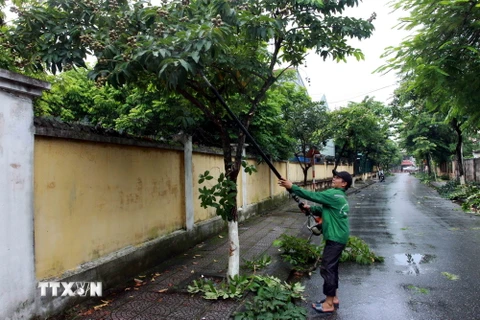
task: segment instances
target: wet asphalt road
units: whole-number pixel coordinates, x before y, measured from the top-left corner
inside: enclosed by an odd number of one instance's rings
[[[480,319],[480,217],[462,212],[459,206],[439,196],[435,190],[423,184],[413,176],[405,173],[399,173],[392,177],[387,177],[385,183],[376,183],[349,197],[350,207],[351,234],[365,240],[376,254],[385,257],[385,263],[365,266],[350,263],[340,264],[340,286],[339,290],[340,308],[334,315],[318,315],[310,306],[308,319],[340,319],[344,320],[377,319],[397,320],[414,319]],[[321,277],[317,272],[308,280],[304,281],[308,302],[314,301],[318,298],[323,298]],[[458,276],[458,280],[451,280],[454,276]]]

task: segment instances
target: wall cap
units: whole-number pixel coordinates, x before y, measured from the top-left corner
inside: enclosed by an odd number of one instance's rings
[[[16,73],[6,70],[0,68],[0,89],[12,93],[26,95],[32,97],[36,97],[40,96],[44,90],[49,90],[51,87],[50,83],[32,78]]]
[[[38,117],[34,117],[35,135],[38,136],[85,141],[104,143],[125,145],[152,148],[166,149],[183,151],[184,147],[180,141],[164,141],[156,140],[150,137],[138,137],[124,133],[111,129],[104,128],[100,126],[94,126],[86,124],[64,122],[54,118]],[[220,155],[222,154],[221,150],[217,148],[203,146],[193,144],[193,153],[202,153]]]

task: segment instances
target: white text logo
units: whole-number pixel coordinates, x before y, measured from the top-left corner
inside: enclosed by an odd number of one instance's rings
[[[40,294],[42,297],[45,296],[50,295],[54,297],[59,296],[70,296],[68,297],[77,296],[102,296],[102,282],[39,282],[38,288],[40,288]]]

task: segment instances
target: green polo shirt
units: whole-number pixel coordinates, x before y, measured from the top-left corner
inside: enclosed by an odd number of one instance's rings
[[[319,192],[314,192],[303,189],[293,184],[291,191],[301,198],[323,205],[321,206],[311,206],[311,212],[315,215],[322,216],[322,227],[324,239],[346,244],[350,235],[348,216],[349,210],[349,206],[346,195],[345,190],[341,188],[334,188]]]

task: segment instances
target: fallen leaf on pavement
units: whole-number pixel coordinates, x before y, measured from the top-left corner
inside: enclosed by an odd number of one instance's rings
[[[164,288],[166,289],[162,289],[157,291],[158,293],[162,293],[168,291],[168,288]]]
[[[112,300],[101,300],[103,303],[99,305],[93,307],[94,310],[98,310],[109,305]]]

